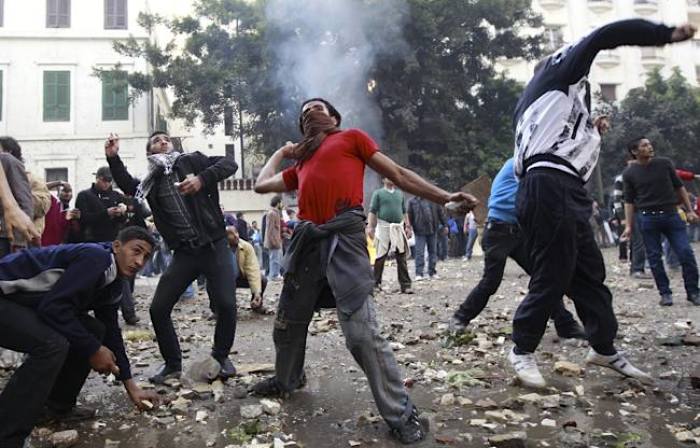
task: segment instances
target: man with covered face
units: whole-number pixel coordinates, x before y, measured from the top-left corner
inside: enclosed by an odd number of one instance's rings
[[[466,206],[473,207],[477,201],[466,193],[449,193],[429,183],[413,172],[398,165],[380,152],[377,144],[365,133],[358,129],[340,130],[341,114],[327,101],[316,97],[303,103],[299,123],[303,139],[297,144],[289,142],[272,155],[258,177],[255,190],[259,193],[298,191],[299,220],[284,261],[285,276],[273,332],[276,351],[275,375],[255,385],[252,392],[266,396],[284,396],[305,384],[304,361],[307,332],[314,310],[325,307],[336,307],[348,349],[365,373],[380,413],[390,427],[392,435],[403,443],[413,443],[424,439],[427,426],[408,396],[390,346],[380,333],[372,296],[374,281],[365,239],[365,217],[362,206],[364,169],[367,165],[405,191],[441,204],[451,201],[466,202]],[[282,172],[278,172],[283,159],[295,160],[295,164]]]
[[[200,152],[185,153],[175,150],[168,134],[157,130],[149,138],[146,149],[148,156],[148,174],[140,181],[131,176],[119,156],[119,137],[111,134],[105,144],[105,154],[115,181],[125,194],[132,195],[138,200],[147,198],[157,228],[167,244],[174,252],[172,261],[158,283],[150,309],[150,313],[160,351],[166,363],[161,370],[149,379],[155,383],[162,383],[169,378],[179,378],[182,368],[182,355],[171,317],[173,307],[187,287],[202,273],[206,278],[210,298],[217,310],[217,319],[211,356],[221,364],[220,376],[226,378],[235,374],[235,369],[228,356],[234,340],[236,326],[235,271],[227,241],[223,215],[219,206],[218,182],[234,174],[238,167],[231,157],[209,157]]]

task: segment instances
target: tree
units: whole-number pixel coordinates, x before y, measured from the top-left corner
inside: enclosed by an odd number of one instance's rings
[[[675,68],[669,78],[664,80],[658,69],[649,73],[645,86],[631,90],[618,106],[603,105],[602,110],[610,113],[612,129],[603,139],[600,162],[603,173],[604,183],[611,185],[615,175],[622,171],[627,157],[627,143],[643,135],[650,139],[658,155],[671,158],[679,168],[685,168],[696,172],[700,171],[700,164],[697,157],[700,132],[700,89],[691,86],[683,76],[679,69]]]
[[[140,23],[149,30],[165,25],[183,44],[181,51],[171,42],[161,47],[152,42],[117,42],[115,48],[124,55],[147,58],[152,72],[131,74],[128,81],[137,92],[156,87],[173,89],[176,97],[171,114],[191,125],[199,119],[209,130],[223,122],[223,114],[228,110],[245,115],[245,125],[234,130],[253,147],[265,152],[273,151],[287,140],[298,138],[297,122],[299,102],[309,94],[307,87],[294,84],[295,60],[277,50],[290,43],[301,42],[309,48],[332,46],[337,55],[359,71],[362,77],[353,79],[353,102],[344,102],[342,111],[350,124],[367,113],[366,104],[379,111],[377,137],[385,151],[447,188],[456,188],[483,173],[494,174],[512,151],[512,112],[522,87],[498,74],[493,64],[500,58],[533,58],[539,55],[540,37],[522,34],[525,27],[538,27],[541,21],[531,10],[529,0],[473,0],[465,3],[448,0],[348,0],[333,4],[334,9],[356,12],[350,20],[361,20],[365,34],[334,30],[338,17],[298,21],[293,17],[271,17],[269,7],[324,6],[311,0],[296,3],[289,0],[259,0],[253,4],[242,0],[197,0],[193,16],[170,21],[155,15],[140,15]],[[280,79],[280,67],[290,71],[289,79]],[[336,90],[340,96],[346,86],[339,84]],[[373,56],[364,60],[363,47]],[[332,70],[328,63],[317,70]]]

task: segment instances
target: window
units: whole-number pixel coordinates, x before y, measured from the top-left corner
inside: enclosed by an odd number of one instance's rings
[[[70,27],[70,0],[47,0],[47,10],[46,8],[47,15],[46,26],[49,28],[66,28]]]
[[[45,168],[45,179],[46,183],[56,181],[68,181],[68,168]]]
[[[128,18],[127,13],[127,0],[104,0],[104,29],[127,29],[127,22]]]
[[[43,82],[44,89],[43,106],[43,120],[47,122],[70,121],[70,71],[44,71]]]
[[[230,106],[224,106],[224,135],[229,136],[234,135],[233,112],[233,108]]]
[[[545,26],[545,33],[544,38],[545,46],[546,50],[551,52],[555,51],[560,48],[564,45],[564,41],[562,27],[558,26]]]
[[[235,145],[233,144],[226,144],[225,147],[225,153],[226,157],[229,157],[235,159]]]
[[[102,121],[128,120],[128,94],[127,71],[118,71],[114,72],[105,72],[102,81]]]
[[[617,99],[616,95],[616,91],[617,85],[615,84],[600,84],[600,89],[602,97],[608,102],[615,102]]]

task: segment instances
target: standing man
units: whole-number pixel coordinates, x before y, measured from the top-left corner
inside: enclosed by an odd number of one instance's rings
[[[76,200],[76,208],[80,210],[80,225],[82,242],[96,242],[113,241],[120,230],[126,222],[126,207],[124,195],[112,189],[113,178],[109,167],[104,166],[97,169],[95,180],[91,187],[78,193]]]
[[[304,361],[307,330],[315,309],[325,306],[336,306],[339,320],[348,348],[366,375],[380,413],[391,428],[393,436],[403,443],[414,443],[424,439],[427,428],[407,394],[391,348],[380,334],[372,297],[374,280],[367,250],[364,213],[362,208],[364,169],[369,166],[407,192],[423,195],[435,202],[468,201],[473,206],[476,199],[464,193],[449,194],[427,182],[411,171],[399,166],[378,151],[377,143],[359,129],[340,130],[341,114],[324,99],[311,99],[302,104],[299,123],[304,138],[300,144],[289,143],[275,152],[259,175],[255,188],[257,193],[298,191],[300,222],[297,226],[285,262],[287,270],[278,308],[273,335],[276,351],[275,376],[255,385],[254,392],[261,395],[286,395],[305,384]],[[276,173],[284,159],[296,159],[296,164],[280,173]]]
[[[662,259],[662,236],[665,236],[681,264],[687,299],[692,305],[700,306],[700,297],[698,293],[698,268],[692,248],[689,241],[686,225],[677,211],[677,204],[684,205],[688,222],[694,223],[698,221],[686,189],[678,176],[671,160],[663,157],[654,157],[654,148],[648,139],[641,137],[630,142],[628,150],[637,162],[629,165],[623,173],[625,197],[626,228],[622,238],[629,238],[637,225],[641,232],[654,279],[661,297],[660,306],[673,306],[672,293]]]
[[[237,227],[229,226],[227,229],[227,239],[233,253],[237,267],[236,287],[250,289],[251,295],[251,300],[250,304],[252,311],[261,313],[264,312],[263,303],[263,295],[267,286],[267,279],[261,275],[261,271],[255,251],[252,244],[240,238]]]
[[[447,223],[446,216],[443,208],[425,198],[416,196],[411,199],[408,204],[408,214],[409,222],[415,236],[415,281],[420,281],[424,279],[425,257],[425,250],[427,245],[428,257],[428,268],[427,273],[430,279],[438,279],[436,270],[437,258],[437,233],[446,229]]]
[[[465,249],[465,253],[464,260],[471,260],[474,246],[478,236],[478,228],[475,216],[472,210],[465,215],[464,226],[463,232],[467,235],[467,243]]]
[[[75,409],[77,397],[91,369],[106,374],[112,373],[122,381],[129,396],[137,407],[145,409],[144,399],[156,404],[159,400],[157,392],[141,390],[132,377],[117,318],[118,305],[126,277],[133,277],[143,266],[154,249],[154,240],[144,228],[130,227],[124,229],[114,242],[59,245],[40,249],[24,250],[0,260],[0,346],[27,354],[25,361],[9,380],[0,396],[0,446],[10,448],[23,447],[25,438],[29,436],[45,405],[49,418],[88,418],[95,415],[88,410]],[[95,311],[93,318],[88,311]]]
[[[180,377],[182,368],[182,357],[177,335],[174,328],[171,315],[174,306],[187,287],[202,273],[206,278],[209,298],[216,306],[217,318],[211,355],[221,366],[220,376],[226,378],[235,374],[235,368],[228,357],[234,340],[236,325],[235,274],[233,262],[227,242],[223,216],[219,203],[218,182],[234,174],[238,167],[232,157],[209,157],[200,152],[184,153],[175,150],[168,134],[158,130],[149,137],[146,147],[149,169],[144,179],[140,181],[131,176],[119,156],[119,137],[111,134],[105,143],[106,157],[117,184],[127,194],[135,196],[137,200],[147,198],[157,228],[170,249],[174,251],[172,261],[159,281],[150,308],[150,314],[160,351],[166,364],[149,381],[159,384],[170,378]]]
[[[471,321],[480,314],[487,304],[490,298],[498,289],[502,281],[506,262],[509,257],[513,260],[529,275],[532,271],[532,263],[527,252],[523,235],[517,221],[515,205],[518,188],[518,182],[514,174],[514,161],[512,157],[503,166],[494,179],[489,200],[487,220],[482,239],[482,247],[484,251],[484,269],[482,278],[460,306],[450,321],[450,330],[456,332],[464,332]],[[552,315],[557,333],[559,337],[585,339],[585,332],[566,309],[561,299],[555,306]]]
[[[385,262],[389,253],[395,253],[399,281],[401,293],[412,294],[411,283],[406,260],[409,251],[408,238],[410,237],[411,229],[402,192],[398,190],[390,179],[384,177],[383,181],[384,187],[375,191],[372,196],[368,218],[368,235],[373,239],[377,252],[374,268],[375,287],[381,289],[382,278]]]
[[[281,196],[277,195],[271,199],[270,205],[270,209],[265,216],[264,221],[264,248],[267,249],[269,258],[269,277],[271,281],[282,281],[281,270],[281,265],[283,252],[282,233],[282,219],[281,214],[282,204],[282,200]]]
[[[605,284],[605,265],[589,223],[592,210],[592,202],[584,187],[597,164],[600,147],[600,135],[591,118],[588,73],[595,57],[599,51],[625,45],[651,46],[686,40],[693,36],[695,29],[690,24],[674,28],[640,19],[631,19],[611,23],[595,30],[577,42],[563,47],[540,62],[517,104],[514,117],[515,139],[515,172],[521,179],[517,200],[518,220],[523,229],[533,268],[528,294],[517,309],[513,324],[513,348],[507,357],[524,385],[544,388],[546,384],[537,366],[534,353],[541,339],[552,311],[567,291],[575,303],[584,324],[591,348],[586,358],[588,363],[610,368],[624,375],[651,382],[650,376],[631,365],[614,347],[617,323],[612,306],[612,296]]]
[[[646,253],[641,233],[638,226],[635,226],[629,239],[623,238],[624,229],[624,225],[626,221],[625,214],[624,185],[622,172],[615,179],[614,183],[613,200],[615,218],[620,222],[620,259],[623,260],[623,250],[625,252],[624,260],[627,260],[627,253],[629,253],[630,273],[631,277],[637,279],[649,279],[652,277],[645,272],[646,257]],[[636,162],[631,156],[626,165],[628,166]]]

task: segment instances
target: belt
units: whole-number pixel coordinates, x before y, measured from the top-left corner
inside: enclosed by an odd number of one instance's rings
[[[645,216],[649,215],[653,216],[662,215],[668,215],[672,214],[677,213],[676,207],[661,207],[657,208],[652,208],[640,209],[638,212]]]
[[[492,230],[499,231],[512,234],[517,234],[520,230],[519,224],[509,223],[505,222],[496,220],[489,220],[486,224],[486,230]]]

